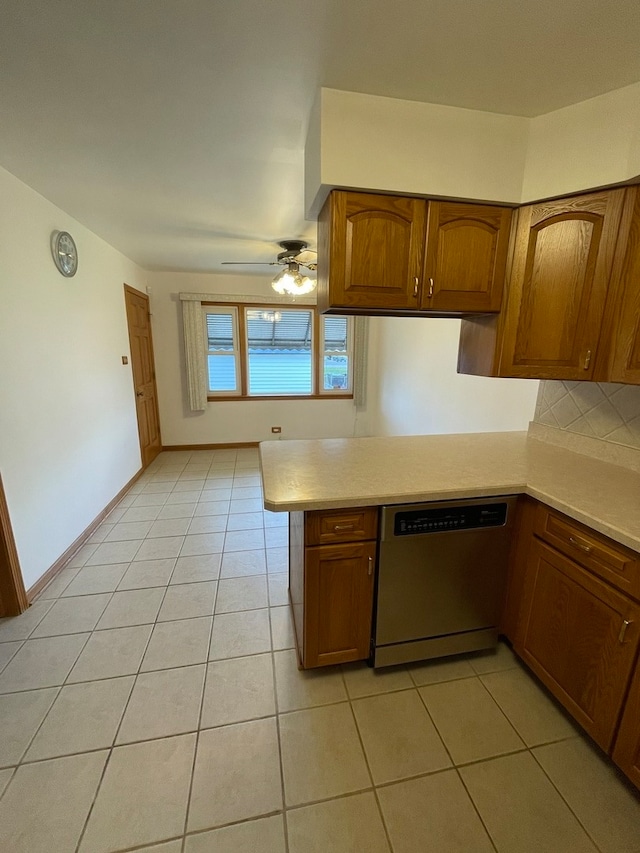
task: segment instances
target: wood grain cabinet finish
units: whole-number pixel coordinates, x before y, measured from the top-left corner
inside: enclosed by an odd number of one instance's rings
[[[341,191],[331,192],[319,217],[318,230],[318,305],[322,312],[401,314],[408,315],[419,313],[457,316],[469,312],[500,311],[512,210],[503,207],[467,203],[427,201],[423,199]]]
[[[304,667],[315,667],[366,659],[369,655],[373,604],[374,572],[376,549],[375,541],[306,548],[305,556],[305,624]]]
[[[638,648],[638,620],[640,616],[640,606],[546,543],[534,537],[527,566],[521,622],[516,635],[515,648],[522,658],[583,727],[604,750],[610,750]]]
[[[434,311],[485,312],[498,312],[501,306],[512,210],[502,207],[452,202],[428,202],[428,213],[425,266],[420,293],[420,307]]]
[[[304,669],[365,659],[369,658],[370,648],[377,542],[378,507],[366,507],[290,513],[289,558],[289,590],[294,622],[299,665]]]
[[[318,305],[323,312],[330,308],[353,309],[416,309],[418,305],[418,284],[422,274],[426,207],[423,199],[339,191],[333,191],[324,206],[318,221]]]
[[[640,789],[640,659],[632,677],[631,688],[626,702],[621,722],[615,743],[612,757],[615,762],[636,786]]]
[[[622,232],[626,239],[621,275],[620,294],[609,313],[614,328],[612,340],[608,349],[609,359],[603,362],[601,373],[604,381],[618,382],[630,384],[640,384],[640,188],[635,187],[627,190],[628,200],[627,204],[630,220],[628,233]]]
[[[603,332],[603,321],[611,310],[607,298],[619,251],[618,242],[625,190],[618,189],[535,204],[518,209],[506,288],[506,307],[499,320],[487,317],[462,321],[458,372],[529,378],[576,380],[593,380],[598,350]],[[617,299],[617,290],[614,286],[611,294]]]
[[[377,533],[378,510],[376,506],[360,508],[319,511],[310,511],[305,514],[305,544],[309,546],[376,539]]]

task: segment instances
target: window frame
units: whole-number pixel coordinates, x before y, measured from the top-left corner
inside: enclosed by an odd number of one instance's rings
[[[354,398],[354,326],[353,317],[345,315],[347,327],[348,389],[324,390],[323,373],[325,351],[323,326],[320,314],[315,305],[303,304],[288,304],[202,301],[201,306],[205,340],[205,359],[207,379],[207,401],[212,402],[217,401],[260,400],[308,400],[312,399],[325,400],[337,399],[344,400]],[[311,356],[312,367],[311,372],[312,394],[302,394],[249,395],[248,380],[247,312],[252,310],[267,311],[305,310],[312,313]],[[206,313],[231,313],[231,308],[235,313],[235,325],[234,354],[236,358],[236,375],[239,379],[239,390],[235,392],[221,391],[211,391],[208,387],[208,359],[209,353]]]

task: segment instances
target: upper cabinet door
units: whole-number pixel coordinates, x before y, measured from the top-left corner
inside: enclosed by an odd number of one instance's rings
[[[617,326],[610,351],[611,355],[610,368],[606,377],[607,381],[631,384],[640,384],[640,191],[635,187],[627,191],[633,204],[633,212],[626,244],[626,249],[621,277],[621,294],[619,302],[616,306]]]
[[[420,199],[350,192],[334,191],[322,212],[319,223],[318,291],[319,302],[349,308],[399,309],[418,308],[419,283],[422,270],[426,203]]]
[[[498,312],[501,305],[512,213],[509,208],[453,202],[429,202],[428,209],[427,240],[424,277],[421,293],[421,308],[432,310],[472,312]]]
[[[613,261],[625,190],[614,190],[532,205],[519,210],[509,285],[500,369],[500,375],[576,380],[592,378],[602,318]]]

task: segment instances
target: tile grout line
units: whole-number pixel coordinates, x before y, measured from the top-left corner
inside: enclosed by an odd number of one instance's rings
[[[284,773],[284,768],[280,722],[279,704],[275,663],[275,653],[273,649],[273,640],[271,626],[271,620],[269,615],[270,632],[272,649],[270,655],[271,660],[272,680],[274,699],[275,718],[278,752],[279,771],[281,784],[282,817],[285,846],[285,853],[289,853],[289,835],[287,813],[287,806]]]
[[[75,853],[79,853],[87,828],[105,778],[115,747],[118,734],[120,730],[135,688],[142,663],[150,642],[153,631],[153,627],[150,632],[139,662],[137,670],[126,701],[121,714],[119,723],[114,734],[111,745],[108,749],[108,753],[103,767],[102,772],[89,809],[87,814],[75,849]],[[165,598],[167,586],[158,613],[159,613]]]
[[[181,846],[182,853],[184,853],[186,846],[186,836],[191,808],[195,771],[199,746],[201,726],[208,680],[212,637],[215,618],[215,612],[219,590],[219,575],[212,604],[211,624],[209,630],[206,650],[206,661],[204,667],[204,675],[197,726],[192,762],[186,801],[186,806],[183,827],[183,836]],[[220,567],[219,571],[221,571],[221,562]]]
[[[350,694],[345,676],[343,665],[340,665],[340,672],[353,722],[357,733],[358,739],[369,777],[377,809],[382,823],[385,836],[389,851],[393,851],[393,847],[390,836],[389,830],[387,824],[376,789],[376,785],[368,756],[353,705],[353,700]]]
[[[569,802],[565,797],[555,782],[538,759],[533,750],[544,743],[535,747],[529,747],[528,750],[536,764],[543,773],[566,806],[579,825],[583,830],[596,849],[602,853],[601,847],[597,843]]]

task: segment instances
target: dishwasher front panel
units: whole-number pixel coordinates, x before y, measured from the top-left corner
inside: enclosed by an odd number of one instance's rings
[[[421,505],[383,507],[374,642],[374,665],[421,659],[489,647],[495,644],[499,617],[505,594],[511,524],[516,497],[459,502],[441,502],[423,506],[427,508],[452,508],[451,518],[455,518],[457,510],[466,511],[467,524],[473,505],[507,504],[506,522],[498,526],[475,527],[393,535],[404,528],[396,516],[403,512],[411,518]],[[431,516],[437,520],[445,516],[436,512]],[[418,524],[428,525],[429,521],[419,519]]]

